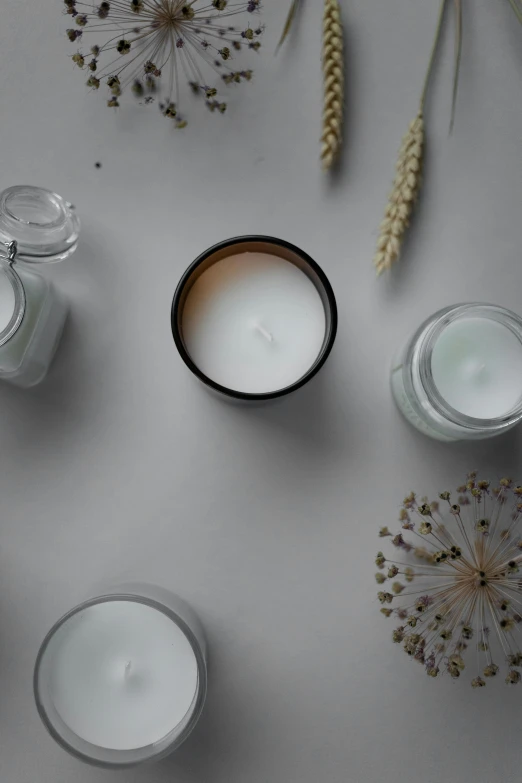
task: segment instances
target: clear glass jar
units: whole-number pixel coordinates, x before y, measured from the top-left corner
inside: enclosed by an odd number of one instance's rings
[[[456,304],[439,311],[426,320],[396,355],[392,364],[391,381],[392,394],[399,409],[408,421],[420,431],[432,438],[442,441],[475,440],[489,438],[511,429],[522,419],[522,319],[513,312],[494,305],[482,303]]]
[[[47,373],[60,339],[68,309],[51,282],[33,269],[35,265],[60,261],[71,255],[76,249],[80,225],[73,206],[56,194],[44,189],[31,186],[14,186],[0,193],[0,379],[22,387],[28,387],[39,383]]]

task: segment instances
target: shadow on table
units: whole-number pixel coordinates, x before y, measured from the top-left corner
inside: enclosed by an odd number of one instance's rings
[[[307,451],[336,453],[341,450],[349,438],[348,425],[351,413],[348,409],[347,401],[338,399],[339,382],[335,379],[337,369],[335,351],[318,374],[302,388],[283,397],[265,402],[237,403],[226,398],[215,396],[216,404],[223,407],[223,414],[234,418],[236,422],[240,420],[245,426],[255,429],[263,439],[268,432],[273,447],[296,448]]]

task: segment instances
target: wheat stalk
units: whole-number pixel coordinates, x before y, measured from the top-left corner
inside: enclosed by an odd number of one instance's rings
[[[410,125],[407,133],[403,139],[396,166],[396,175],[385,212],[385,217],[380,227],[380,233],[374,263],[378,275],[390,268],[399,256],[404,235],[409,223],[414,206],[419,194],[424,150],[424,122],[422,109]]]
[[[396,166],[396,175],[386,208],[384,219],[381,224],[374,264],[378,275],[392,267],[399,257],[402,245],[420,190],[425,138],[424,115],[424,107],[431,75],[440,38],[447,0],[441,0],[437,28],[419,105],[419,110],[403,139]],[[454,88],[454,100],[457,92]]]
[[[323,130],[321,140],[321,157],[323,169],[327,170],[332,166],[339,154],[342,142],[344,87],[343,38],[343,33],[338,0],[325,0],[323,24],[323,54],[322,58],[324,81]]]

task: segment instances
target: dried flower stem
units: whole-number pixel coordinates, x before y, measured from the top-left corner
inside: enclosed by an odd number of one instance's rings
[[[322,165],[325,170],[331,168],[340,153],[342,138],[344,87],[343,32],[338,0],[325,0],[323,26],[323,57],[324,93],[323,126],[321,155]]]
[[[424,108],[435,59],[441,35],[443,21],[447,0],[442,0],[440,7],[435,37],[421,95],[418,113],[403,138],[396,166],[396,175],[385,212],[385,216],[381,226],[374,263],[378,275],[387,270],[398,260],[405,235],[420,191],[425,139]]]

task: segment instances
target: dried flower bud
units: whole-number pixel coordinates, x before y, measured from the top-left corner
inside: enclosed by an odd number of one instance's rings
[[[404,628],[401,626],[394,630],[392,634],[392,639],[394,643],[400,643],[403,641],[404,637]]]
[[[131,48],[131,42],[125,39],[120,39],[117,44],[116,48],[119,54],[124,55],[129,53]]]

